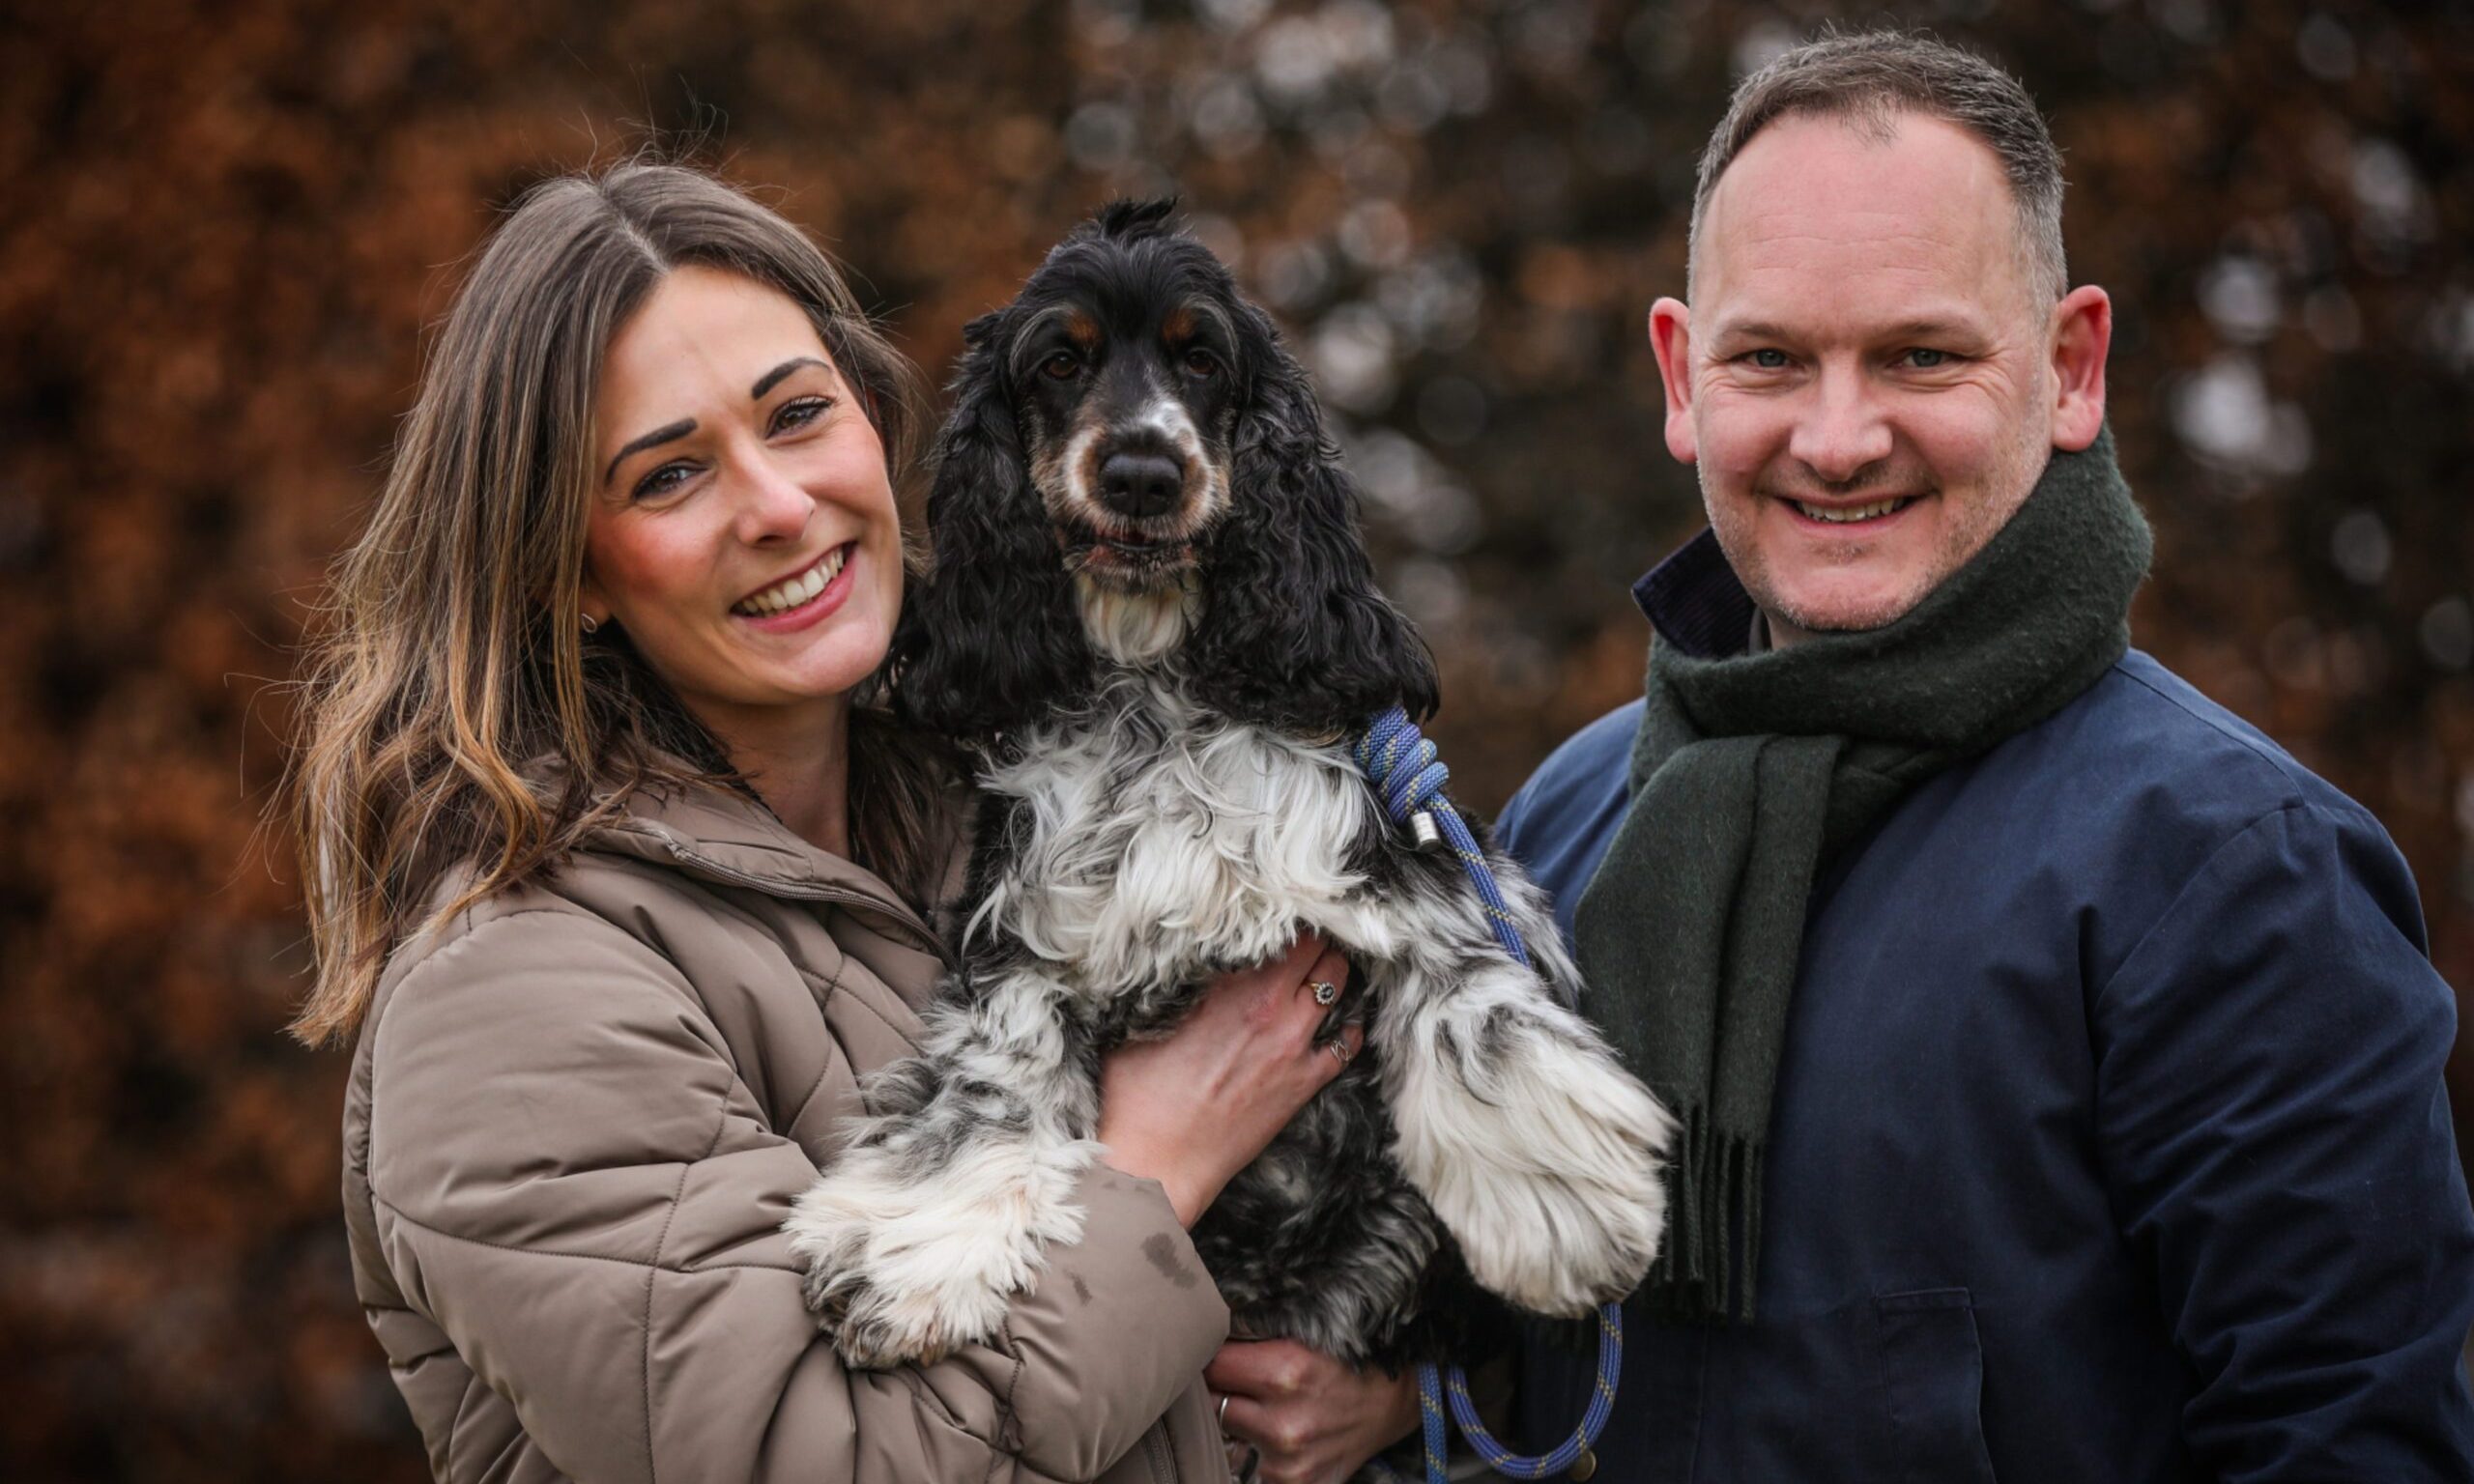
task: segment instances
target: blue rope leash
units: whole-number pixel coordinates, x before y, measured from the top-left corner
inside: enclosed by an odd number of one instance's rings
[[[1503,894],[1469,826],[1442,792],[1449,775],[1433,745],[1396,705],[1375,719],[1354,746],[1354,756],[1395,821],[1409,826],[1422,842],[1438,835],[1459,860],[1481,899],[1491,930],[1508,955],[1526,967],[1531,963]],[[1432,1362],[1418,1365],[1426,1484],[1447,1484],[1447,1412],[1487,1466],[1504,1476],[1534,1481],[1569,1470],[1584,1480],[1595,1468],[1594,1447],[1611,1413],[1621,1371],[1622,1309],[1611,1302],[1599,1310],[1598,1366],[1593,1395],[1578,1429],[1550,1453],[1530,1458],[1512,1453],[1486,1431],[1468,1393],[1465,1372],[1454,1365],[1447,1378]]]

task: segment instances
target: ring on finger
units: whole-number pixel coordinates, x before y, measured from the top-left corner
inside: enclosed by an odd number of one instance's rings
[[[1344,1041],[1336,1039],[1323,1043],[1325,1049],[1330,1052],[1343,1069],[1350,1064],[1353,1053]]]
[[[1338,985],[1328,981],[1313,981],[1310,985],[1315,1003],[1319,1006],[1328,1008],[1336,1002],[1340,992]]]
[[[1221,1432],[1226,1436],[1225,1416],[1232,1394],[1224,1393],[1221,1396],[1216,1415],[1216,1422]]]

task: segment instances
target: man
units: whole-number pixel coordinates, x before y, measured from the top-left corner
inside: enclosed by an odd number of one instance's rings
[[[1712,527],[1635,587],[1655,631],[1646,696],[1566,743],[1512,802],[1500,830],[1559,899],[1599,1021],[1683,1121],[1667,1248],[1635,1304],[1600,1477],[1630,1481],[2474,1478],[2474,1415],[2459,1356],[2474,1318],[2474,1227],[2441,1083],[2454,1002],[2427,961],[2414,882],[2372,816],[2127,642],[2126,608],[2150,553],[2104,428],[2110,305],[2101,288],[2063,289],[2058,155],[2025,91],[1992,65],[1928,40],[1881,34],[1825,38],[1746,79],[1701,164],[1687,295],[1650,311],[1673,455],[1696,469]],[[1526,1351],[1522,1436],[1540,1444],[1568,1430],[1588,1398],[1595,1356],[1540,1338]]]

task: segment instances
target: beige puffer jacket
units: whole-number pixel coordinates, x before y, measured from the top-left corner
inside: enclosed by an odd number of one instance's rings
[[[358,1291],[443,1480],[739,1481],[1224,1480],[1227,1466],[1199,1373],[1226,1334],[1228,1314],[1159,1185],[1097,1166],[1083,1181],[1084,1239],[1050,1252],[1050,1268],[994,1342],[912,1370],[846,1373],[811,1320],[780,1223],[861,1110],[860,1077],[914,1050],[941,953],[929,928],[870,872],[811,847],[752,803],[716,789],[647,799],[547,879],[501,895],[393,955],[359,1040],[346,1105],[344,1194]]]

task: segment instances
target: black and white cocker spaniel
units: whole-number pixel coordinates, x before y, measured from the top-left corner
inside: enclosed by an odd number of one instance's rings
[[[1011,1296],[1038,1282],[1045,1243],[1078,1238],[1077,1179],[1095,1158],[1100,1053],[1176,1023],[1215,973],[1279,956],[1302,930],[1323,934],[1357,970],[1335,1013],[1364,1016],[1365,1051],[1218,1197],[1194,1237],[1243,1334],[1290,1336],[1351,1363],[1401,1364],[1453,1345],[1441,1290],[1465,1275],[1525,1311],[1574,1316],[1635,1286],[1660,1241],[1666,1114],[1571,1011],[1575,974],[1539,894],[1499,852],[1488,851],[1537,969],[1501,950],[1460,863],[1392,826],[1350,755],[1348,735],[1395,703],[1423,718],[1436,704],[1436,676],[1421,640],[1375,585],[1357,527],[1357,499],[1301,369],[1215,256],[1166,222],[1168,203],[1117,203],[1056,246],[1013,303],[971,324],[928,510],[935,563],[897,638],[897,698],[913,719],[973,746],[986,803],[967,890],[962,966],[939,990],[924,1056],[889,1068],[869,1086],[871,1115],[788,1220],[814,1305],[848,1362],[884,1367],[995,1335]]]

